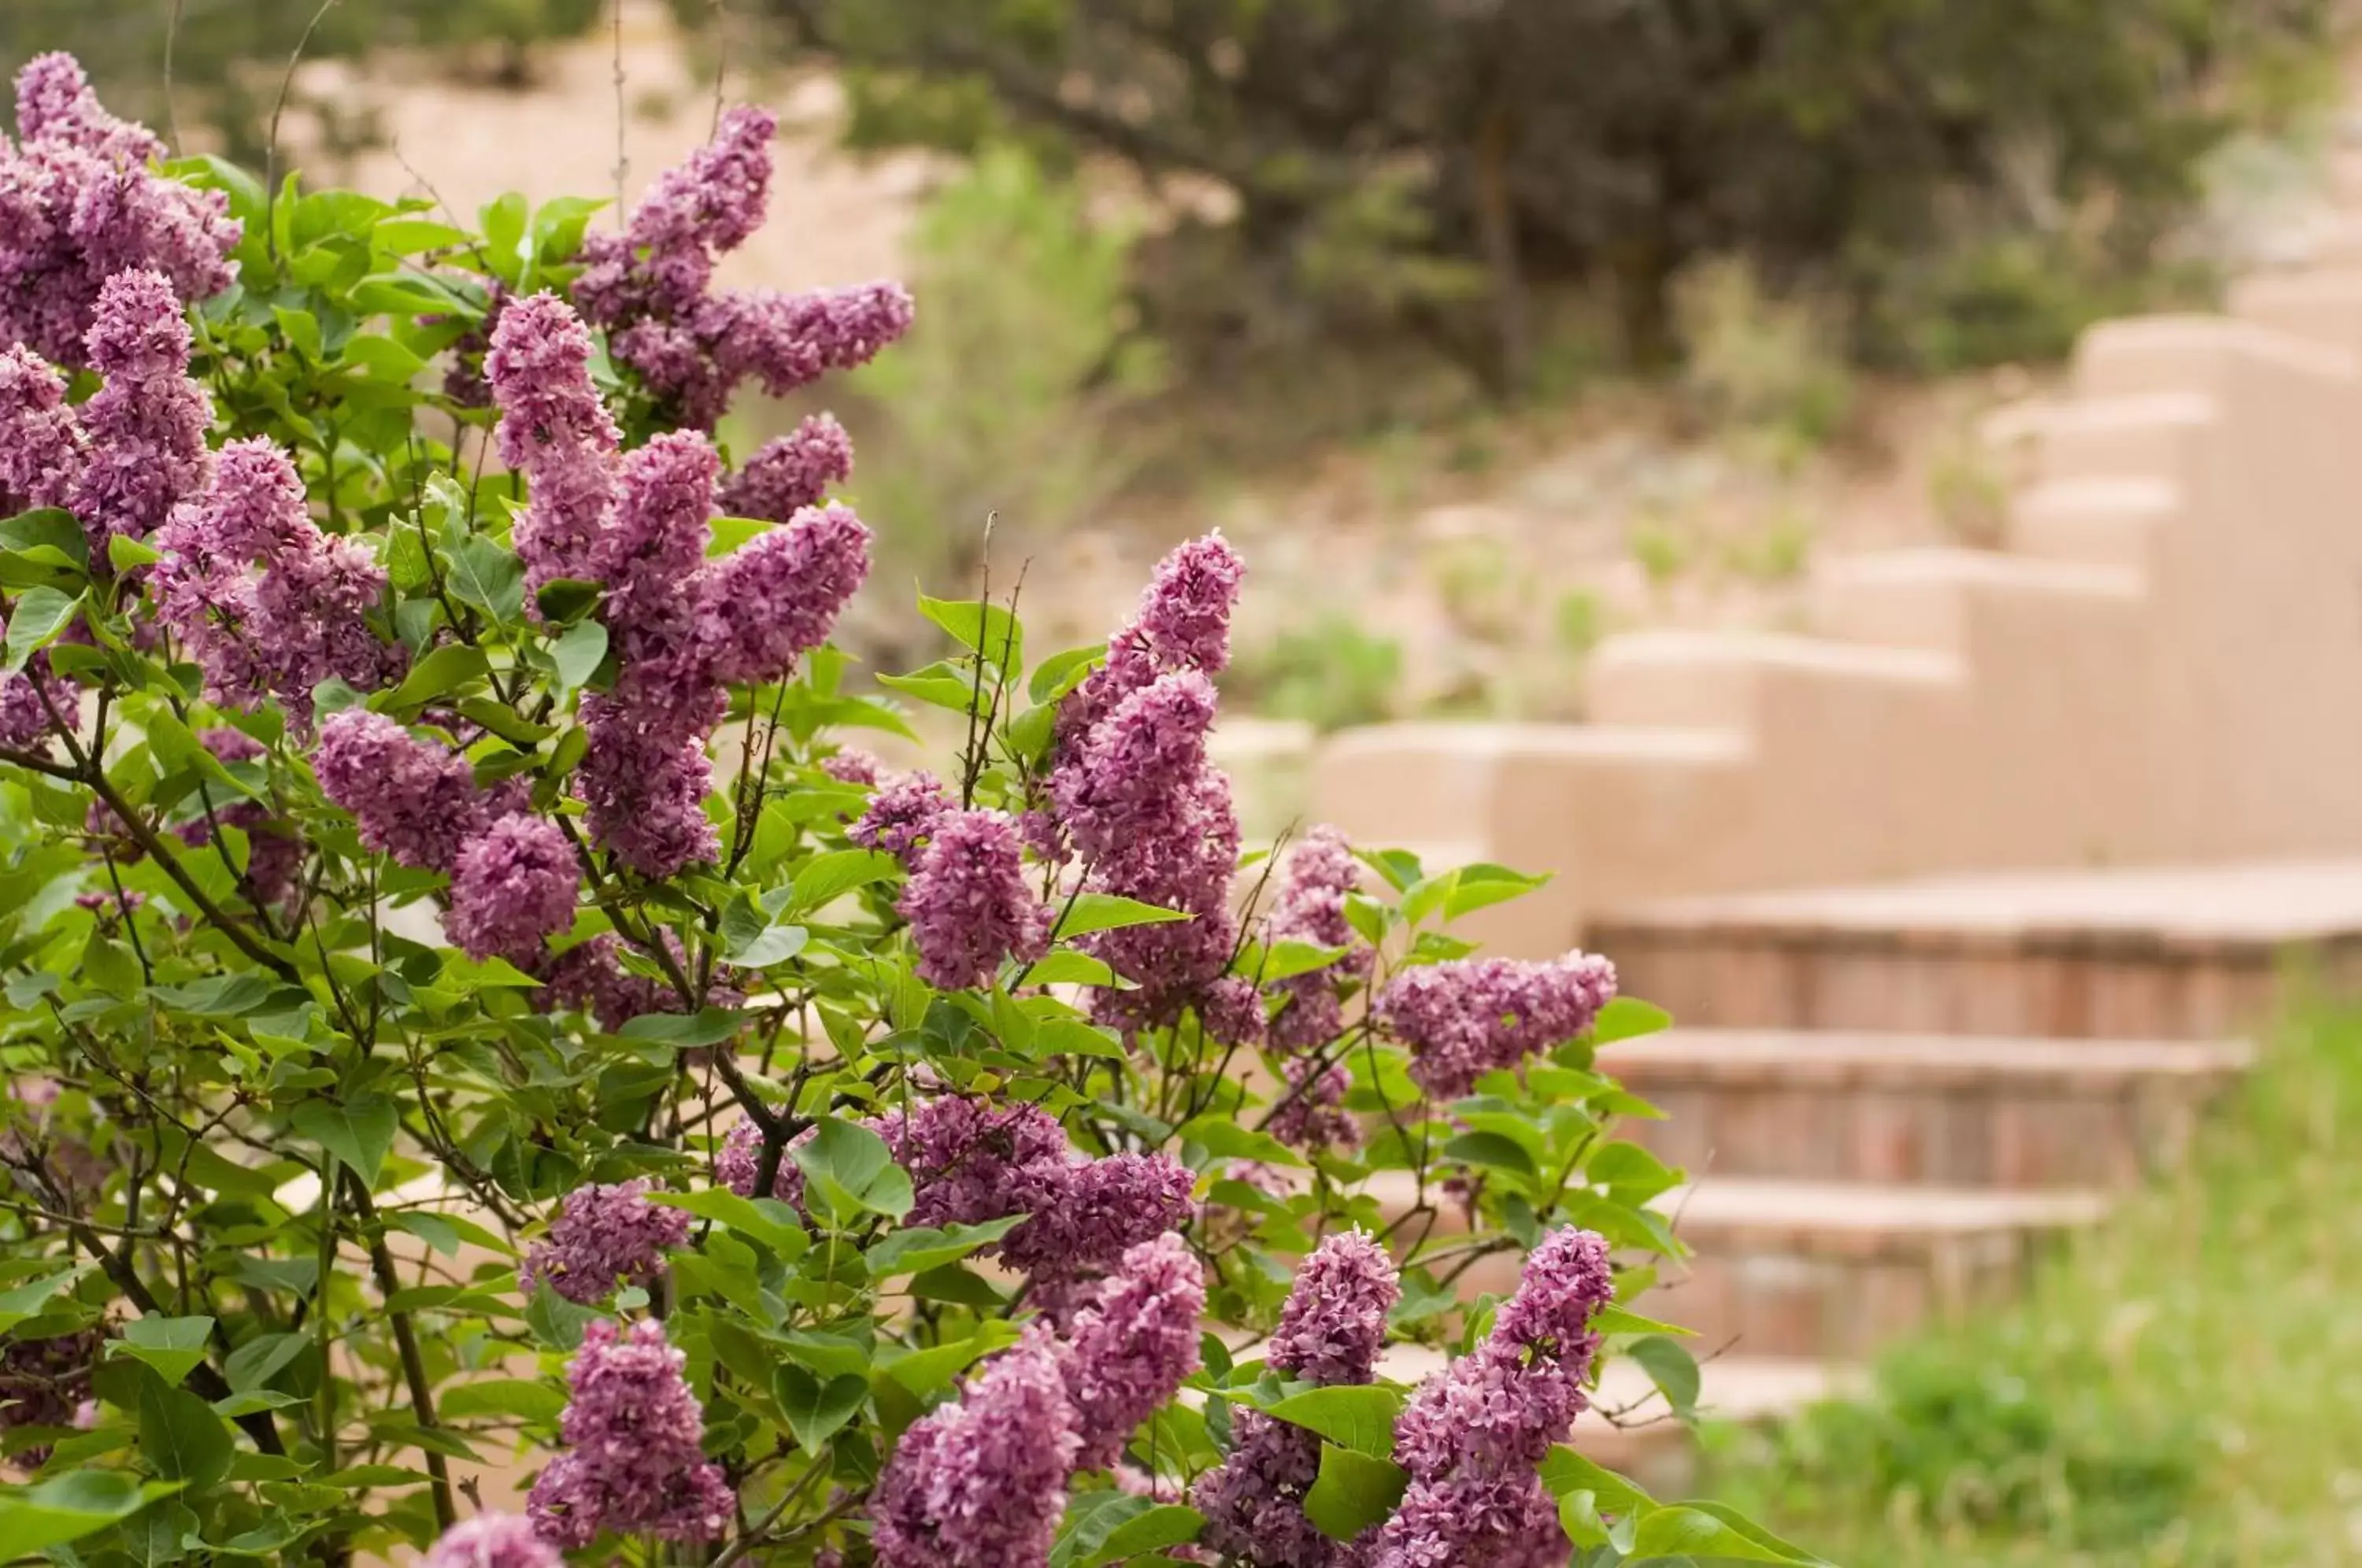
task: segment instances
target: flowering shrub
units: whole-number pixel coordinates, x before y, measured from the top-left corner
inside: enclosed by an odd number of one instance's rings
[[[0,365],[0,1062],[15,1088],[0,1134],[0,1430],[17,1480],[0,1494],[0,1548],[87,1564],[424,1551],[436,1567],[625,1561],[1018,1568],[1131,1560],[1405,1567],[1716,1554],[1809,1561],[1709,1504],[1660,1507],[1564,1446],[1605,1356],[1633,1349],[1686,1414],[1696,1377],[1666,1330],[1622,1306],[1677,1248],[1652,1203],[1678,1176],[1603,1130],[1643,1107],[1589,1067],[1595,1040],[1657,1023],[1598,960],[1479,961],[1449,926],[1534,884],[1492,866],[1437,873],[1319,829],[1244,869],[1227,783],[1205,752],[1243,564],[1218,536],[1181,547],[1108,645],[1032,659],[1011,604],[922,598],[952,656],[860,690],[826,638],[869,561],[842,432],[822,422],[734,464],[704,431],[734,385],[791,386],[886,348],[911,308],[891,284],[789,298],[715,292],[712,262],[761,221],[769,123],[743,110],[616,231],[586,241],[590,204],[497,202],[470,233],[418,209],[158,157],[54,56],[29,66],[0,199],[50,215],[0,231],[0,276],[28,280]],[[891,772],[843,736],[901,734],[931,705],[964,737],[941,776]],[[1530,1253],[1506,1303],[1463,1287],[1480,1260]],[[1462,1353],[1413,1394],[1395,1374],[1410,1345]]]

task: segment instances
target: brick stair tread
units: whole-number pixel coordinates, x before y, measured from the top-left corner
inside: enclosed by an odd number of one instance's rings
[[[1674,1218],[1676,1231],[1704,1255],[1720,1251],[1734,1241],[1805,1252],[1855,1253],[1904,1253],[1961,1238],[2078,1228],[2097,1222],[2112,1202],[2105,1193],[2076,1189],[2027,1191],[1746,1177],[1709,1177],[1670,1191],[1651,1206]]]
[[[1708,935],[1880,936],[1972,941],[2144,942],[2168,946],[2253,946],[2362,933],[2362,858],[2266,860],[2196,867],[1983,874],[1892,883],[1672,899],[1634,903],[1604,914],[1594,923],[1604,932]]]
[[[1937,1088],[2017,1085],[2041,1088],[2127,1087],[2146,1081],[2225,1078],[2253,1065],[2256,1051],[2248,1041],[2087,1040],[1847,1031],[1686,1028],[1610,1043],[1597,1053],[1600,1066],[1627,1082],[1805,1087]]]
[[[1737,1421],[1775,1419],[1857,1387],[1864,1378],[1860,1369],[1816,1360],[1731,1354],[1702,1362],[1700,1411],[1710,1417]],[[1644,1406],[1654,1387],[1645,1370],[1628,1357],[1610,1357],[1594,1401],[1597,1409],[1617,1410]],[[1428,1346],[1402,1344],[1387,1347],[1380,1361],[1381,1375],[1413,1386],[1445,1365],[1444,1353]],[[1578,1419],[1578,1434],[1608,1423],[1595,1412]],[[1618,1438],[1639,1438],[1656,1430],[1638,1427],[1617,1431]],[[1661,1401],[1633,1411],[1637,1419],[1662,1410]]]

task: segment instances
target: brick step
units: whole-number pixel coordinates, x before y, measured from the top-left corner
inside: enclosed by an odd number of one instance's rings
[[[1984,875],[1875,886],[1707,897],[1631,905],[1592,921],[1585,944],[1617,961],[1624,991],[1666,1007],[1686,1024],[1727,1028],[1817,1029],[2059,1038],[2222,1039],[2247,1033],[2270,1016],[2291,976],[2306,974],[2334,991],[2362,983],[2362,860],[2261,862],[2185,868]]]
[[[1644,1370],[1628,1357],[1611,1357],[1602,1373],[1591,1409],[1576,1420],[1570,1441],[1580,1452],[1661,1494],[1684,1491],[1694,1471],[1694,1452],[1688,1429],[1673,1419]],[[1710,1420],[1749,1423],[1772,1422],[1795,1414],[1810,1405],[1849,1392],[1863,1381],[1859,1369],[1816,1361],[1732,1355],[1706,1360],[1701,1366],[1700,1415]],[[1445,1366],[1444,1353],[1427,1346],[1400,1344],[1387,1347],[1379,1364],[1381,1376],[1414,1386]]]
[[[1921,1327],[1959,1322],[1970,1310],[2008,1299],[2021,1290],[2042,1247],[2100,1219],[2108,1206],[2104,1195],[2079,1191],[2034,1193],[1716,1178],[1667,1197],[1661,1206],[1676,1216],[1676,1231],[1696,1252],[1686,1275],[1670,1278],[1641,1302],[1641,1309],[1695,1331],[1701,1355],[1723,1349],[1733,1354],[1854,1361]]]
[[[1665,1110],[1666,1121],[1628,1121],[1617,1130],[1672,1163],[1716,1178],[1769,1177],[2023,1189],[2126,1186],[2178,1164],[2205,1105],[2254,1060],[2245,1042],[2085,1041],[1882,1033],[1682,1029],[1605,1047],[1598,1065]]]

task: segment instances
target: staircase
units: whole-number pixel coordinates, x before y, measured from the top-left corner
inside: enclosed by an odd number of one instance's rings
[[[2362,216],[2334,224],[2304,268],[2242,282],[2224,315],[2112,322],[2085,336],[2065,398],[1995,417],[1988,434],[2014,486],[2003,550],[1908,549],[1826,562],[1816,571],[1805,635],[1653,632],[1610,638],[1593,657],[1588,725],[1394,724],[1335,736],[1313,761],[1313,813],[1363,842],[1413,846],[1434,867],[1488,859],[1556,875],[1549,889],[1462,922],[1494,950],[1545,956],[1579,942],[1617,960],[1626,991],[1671,1009],[1682,1028],[1604,1050],[1601,1065],[1671,1114],[1625,1130],[1692,1176],[1662,1203],[1697,1257],[1640,1309],[1700,1330],[1706,1408],[1742,1417],[1774,1414],[1849,1382],[1883,1343],[2009,1297],[2045,1250],[2104,1218],[2115,1194],[2179,1161],[2205,1107],[2241,1075],[2291,983],[2362,988]],[[1575,1441],[1643,1474],[1679,1466],[1678,1428],[1620,1430],[1590,1420]],[[1507,1289],[1517,1260],[1502,1259],[1466,1288]],[[2362,178],[2340,192],[2362,210]]]

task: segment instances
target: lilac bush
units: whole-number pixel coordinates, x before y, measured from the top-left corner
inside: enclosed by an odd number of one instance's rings
[[[745,108],[616,226],[584,202],[494,202],[468,230],[435,213],[161,155],[53,56],[22,73],[17,135],[0,165],[0,1073],[6,1279],[0,1279],[0,1526],[21,1551],[102,1566],[211,1555],[494,1568],[603,1562],[1016,1568],[1131,1557],[1293,1565],[1607,1562],[1664,1539],[1706,1551],[1717,1515],[1648,1503],[1570,1449],[1595,1366],[1645,1335],[1661,1370],[1678,1348],[1614,1298],[1675,1244],[1651,1204],[1679,1178],[1629,1145],[1592,1174],[1618,1090],[1591,1065],[1595,1040],[1655,1023],[1595,955],[1522,964],[1475,955],[1451,922],[1535,884],[1497,866],[1438,870],[1317,826],[1251,846],[1208,744],[1247,562],[1218,534],[1176,547],[1103,646],[1030,652],[1013,604],[955,582],[917,602],[942,656],[917,671],[861,672],[829,639],[895,519],[861,513],[846,433],[823,414],[750,453],[714,434],[734,391],[796,389],[889,348],[913,307],[892,283],[782,295],[722,289],[715,265],[764,219],[771,120]],[[1530,1249],[1524,1286],[1504,1304],[1468,1287],[1476,1263]],[[954,737],[925,768],[889,767],[859,739]],[[1415,1392],[1400,1357],[1473,1344]]]

